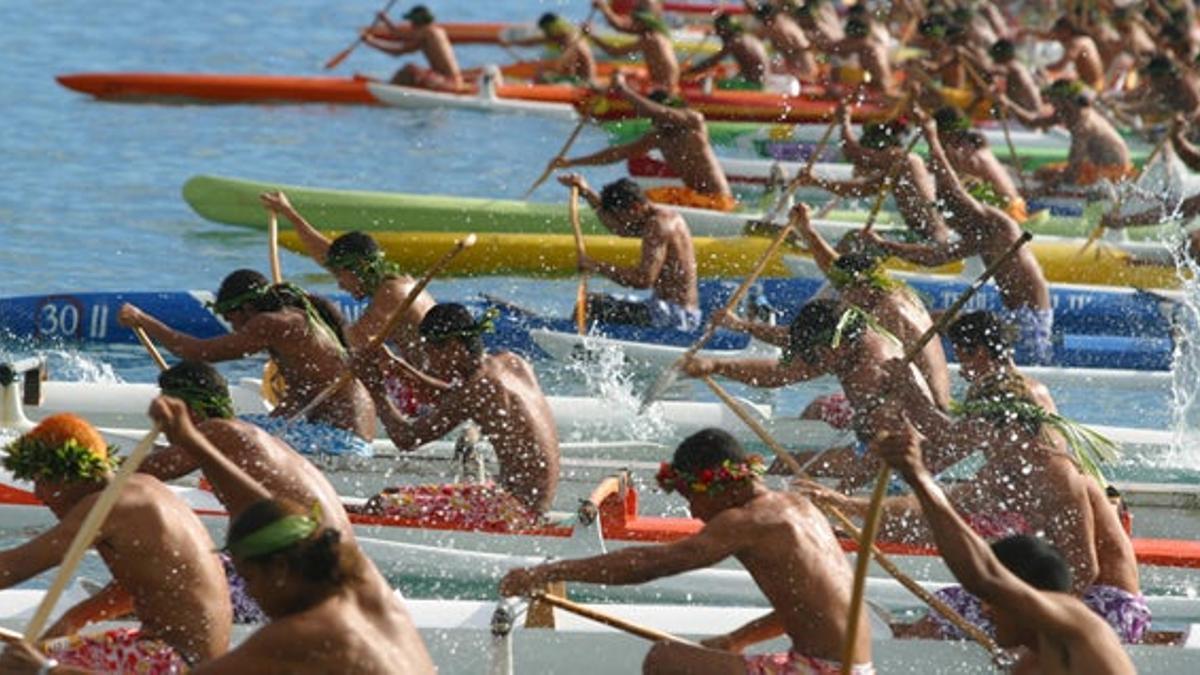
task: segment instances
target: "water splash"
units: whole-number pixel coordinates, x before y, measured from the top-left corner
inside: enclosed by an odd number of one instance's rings
[[[582,383],[586,395],[600,399],[607,413],[604,421],[579,426],[571,432],[572,440],[658,440],[670,435],[674,429],[654,407],[639,416],[641,389],[646,383],[637,375],[644,374],[645,368],[628,361],[623,351],[614,344],[591,344],[580,356],[568,362],[564,368],[566,376]]]

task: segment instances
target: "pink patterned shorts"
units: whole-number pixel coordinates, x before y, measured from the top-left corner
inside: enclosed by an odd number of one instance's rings
[[[814,409],[820,420],[837,429],[849,429],[854,421],[855,411],[844,394],[839,392],[826,396],[818,397],[811,402],[810,408]]]
[[[175,675],[187,672],[188,666],[185,660],[170,646],[160,640],[141,638],[139,629],[116,629],[104,633],[82,636],[77,635],[49,641],[42,647],[47,656],[58,661],[60,665],[113,675]]]
[[[744,656],[747,675],[839,675],[841,671],[841,664],[837,662],[806,656],[793,650],[786,652],[748,655]],[[850,671],[855,675],[874,675],[875,671],[871,663],[854,665]]]
[[[494,484],[446,484],[403,486],[388,488],[368,500],[364,511],[372,514],[434,522],[450,523],[470,529],[500,530],[504,531],[527,529],[541,525],[541,516],[528,508],[514,496]]]

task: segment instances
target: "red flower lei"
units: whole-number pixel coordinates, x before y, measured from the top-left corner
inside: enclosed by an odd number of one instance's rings
[[[706,468],[695,474],[678,470],[670,462],[663,462],[656,476],[657,481],[661,489],[668,493],[675,491],[683,493],[689,490],[694,493],[703,493],[722,490],[730,484],[749,480],[766,472],[762,457],[755,455],[745,461],[736,463],[726,459],[718,469]]]

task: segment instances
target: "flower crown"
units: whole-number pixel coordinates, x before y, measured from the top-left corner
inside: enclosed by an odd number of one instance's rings
[[[96,480],[116,466],[118,447],[112,446],[107,447],[107,456],[102,456],[79,440],[72,438],[55,446],[44,440],[26,435],[17,439],[5,448],[7,454],[2,465],[19,480],[46,481],[59,483]]]
[[[694,474],[689,472],[677,469],[669,462],[663,462],[656,476],[656,480],[663,491],[669,493],[673,491],[699,493],[718,492],[733,484],[750,480],[765,473],[765,464],[760,456],[754,455],[741,462],[735,462],[731,460],[724,460],[718,468],[705,468]]]

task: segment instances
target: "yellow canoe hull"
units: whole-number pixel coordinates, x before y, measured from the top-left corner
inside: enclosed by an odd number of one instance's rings
[[[576,255],[573,237],[567,234],[478,233],[476,245],[462,253],[446,272],[446,276],[499,276],[566,277],[576,274]],[[1030,244],[1051,282],[1167,289],[1180,286],[1180,277],[1173,266],[1138,263],[1129,254],[1102,243],[1080,253],[1081,243],[1076,241],[1035,241]],[[748,274],[771,242],[764,237],[714,238],[696,237],[694,243],[699,274],[703,277],[738,277]],[[389,259],[407,270],[418,273],[433,265],[463,234],[450,232],[373,232]],[[636,266],[640,255],[640,240],[610,236],[590,236],[585,240],[588,254],[598,260],[621,266]],[[787,246],[767,264],[763,277],[786,277],[790,274],[782,255],[805,255],[800,249]],[[280,232],[280,244],[291,250],[304,252],[294,231]],[[914,271],[922,268],[891,259],[887,265],[892,269]],[[949,274],[961,273],[961,263],[926,271]]]

